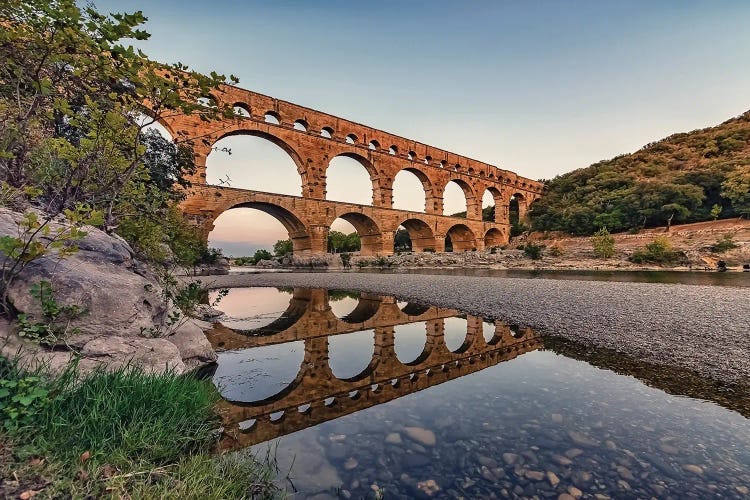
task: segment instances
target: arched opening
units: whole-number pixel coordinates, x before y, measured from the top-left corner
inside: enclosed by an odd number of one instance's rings
[[[344,153],[335,157],[330,161],[326,171],[326,200],[339,201],[367,205],[372,205],[373,195],[376,183],[375,177],[376,171],[370,162],[357,154]]]
[[[398,147],[394,145],[390,146],[388,151],[390,155],[397,155],[398,153]]]
[[[416,322],[411,324],[398,325],[394,327],[394,349],[398,360],[404,364],[412,364],[418,362],[423,356],[425,351],[427,336],[427,326],[426,322]]]
[[[444,319],[444,341],[447,349],[451,352],[459,352],[466,345],[468,325],[466,318],[458,317],[452,317]]]
[[[264,121],[267,123],[276,125],[280,125],[281,123],[281,118],[279,114],[273,111],[269,111],[265,113],[264,117]]]
[[[294,122],[293,127],[296,130],[304,132],[307,132],[309,127],[308,123],[304,120],[303,119],[299,119]]]
[[[380,149],[380,145],[378,141],[374,140],[371,140],[368,145],[368,149],[375,151],[379,150]]]
[[[334,131],[331,127],[323,127],[321,130],[321,136],[325,138],[331,139],[333,137]]]
[[[496,228],[490,228],[486,233],[484,237],[484,241],[485,249],[502,246],[505,242],[504,235],[500,229]]]
[[[222,213],[214,222],[214,229],[208,234],[209,246],[222,249],[227,256],[236,257],[251,257],[259,250],[266,250],[273,254],[277,253],[276,249],[277,243],[291,239],[292,252],[299,255],[311,249],[311,243],[306,227],[297,216],[282,207],[271,204],[256,202],[251,202],[236,206]],[[289,249],[283,245],[279,245],[280,253]]]
[[[502,337],[497,335],[497,324],[501,324],[499,321],[495,324],[484,321],[482,324],[482,331],[484,340],[486,344],[491,346],[496,344],[501,341]]]
[[[332,222],[329,234],[329,253],[355,252],[359,251],[361,255],[376,255],[382,252],[383,246],[382,232],[376,223],[369,217],[363,214],[355,212],[348,212],[340,215],[337,219]]]
[[[372,362],[375,345],[375,334],[373,329],[345,334],[328,336],[328,347],[329,365],[334,376],[339,379],[346,380],[358,379],[365,375]]]
[[[496,188],[492,187],[488,187],[483,193],[482,202],[482,220],[485,221],[494,222],[498,221],[496,214],[496,207],[502,206],[502,199],[500,191]]]
[[[377,296],[337,290],[329,290],[329,303],[333,314],[343,322],[350,324],[360,324],[367,321],[376,315],[382,303],[381,299]]]
[[[416,152],[412,151],[409,151],[407,155],[408,160],[412,161],[416,161],[417,159],[417,157]]]
[[[520,235],[528,229],[525,223],[526,209],[526,201],[524,196],[519,193],[514,193],[510,200],[508,213],[509,221],[511,228],[511,236],[516,236]]]
[[[469,185],[461,180],[455,179],[448,182],[444,190],[443,199],[443,214],[461,218],[473,217],[476,211],[476,202],[473,191]]]
[[[348,134],[345,139],[346,143],[351,144],[356,144],[358,139],[356,135],[354,134]]]
[[[301,195],[304,178],[300,176],[302,161],[294,150],[284,142],[272,135],[253,131],[242,131],[225,136],[216,142],[206,161],[206,180],[208,184],[297,196]]]
[[[474,233],[465,224],[456,224],[449,229],[446,235],[446,251],[460,252],[476,250],[476,239]],[[448,240],[450,240],[450,251],[448,248]]]
[[[227,351],[219,354],[219,362],[213,380],[224,398],[234,402],[251,403],[256,403],[277,397],[287,392],[295,382],[299,373],[304,357],[304,341],[294,341],[276,345],[271,345],[236,351]],[[247,375],[263,373],[263,384],[258,383],[256,376]],[[252,371],[248,374],[248,365],[253,366]]]
[[[431,184],[428,177],[424,173],[419,170],[411,168],[407,168],[398,172],[394,178],[393,187],[393,208],[421,212],[426,212],[427,197],[427,193],[431,191]]]
[[[419,219],[407,219],[401,223],[394,238],[394,251],[434,252],[436,249],[436,241],[434,233],[427,223]]]
[[[233,330],[245,332],[249,331],[260,332],[283,317],[295,316],[292,298],[291,290],[287,289],[281,290],[269,287],[250,287],[246,288],[230,288],[227,293],[215,307],[226,315],[221,321],[222,325]],[[211,303],[219,297],[219,291],[210,291],[208,296]]]
[[[337,318],[341,319],[345,318],[353,312],[357,308],[359,301],[360,293],[343,290],[329,290],[328,295],[328,300],[331,311]]]
[[[238,117],[249,118],[251,117],[251,113],[249,105],[242,102],[238,102],[233,105],[233,109],[234,115]]]
[[[416,316],[420,316],[430,310],[431,306],[414,302],[407,302],[403,305],[400,304],[402,303],[398,303],[400,310],[406,315],[412,317]]]

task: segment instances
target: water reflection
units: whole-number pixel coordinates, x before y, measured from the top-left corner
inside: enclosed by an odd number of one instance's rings
[[[294,490],[306,497],[321,493],[370,498],[378,490],[389,498],[437,497],[446,498],[522,497],[526,496],[557,497],[571,492],[614,497],[741,497],[747,495],[750,479],[750,426],[744,416],[750,415],[748,387],[723,387],[684,370],[655,367],[610,351],[589,349],[569,341],[542,337],[527,328],[460,314],[456,311],[400,302],[390,297],[297,288],[242,295],[253,298],[252,311],[271,323],[243,330],[226,328],[232,318],[209,333],[213,344],[222,351],[214,378],[226,400],[224,408],[226,434],[221,446],[231,449],[277,442],[282,466],[293,464]],[[245,323],[253,320],[233,301],[229,307],[240,311]]]

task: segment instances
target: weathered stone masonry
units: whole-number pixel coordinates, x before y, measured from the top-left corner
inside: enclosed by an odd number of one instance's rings
[[[238,111],[234,118],[207,122],[194,115],[178,115],[165,119],[162,123],[174,137],[199,137],[195,148],[197,171],[182,210],[199,226],[206,239],[220,213],[235,207],[251,207],[267,212],[281,221],[289,232],[296,255],[308,255],[326,252],[328,230],[338,216],[352,223],[362,239],[362,255],[388,255],[393,253],[393,237],[400,224],[409,231],[414,251],[444,251],[446,238],[450,237],[455,252],[505,244],[509,238],[509,206],[512,196],[518,200],[520,218],[524,217],[530,204],[541,196],[543,187],[541,183],[491,165],[308,108],[233,86],[224,86],[212,99],[232,106]],[[273,142],[287,152],[297,166],[303,195],[298,197],[216,186],[206,184],[206,160],[215,143],[224,137],[240,134],[258,136]],[[373,188],[372,205],[360,205],[326,200],[326,171],[330,161],[339,155],[356,159],[369,173]],[[393,181],[402,169],[411,172],[420,180],[425,192],[426,205],[424,213],[393,209]],[[443,193],[448,182],[455,182],[463,189],[467,202],[467,218],[443,216]],[[481,221],[481,199],[488,190],[496,201],[495,221]]]

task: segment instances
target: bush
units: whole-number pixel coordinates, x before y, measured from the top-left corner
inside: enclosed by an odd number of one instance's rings
[[[679,257],[679,253],[672,250],[672,245],[668,238],[660,236],[640,249],[637,250],[631,255],[630,260],[635,263],[671,263],[676,261]]]
[[[711,250],[716,253],[723,253],[729,250],[740,247],[734,240],[732,234],[725,234],[722,238],[718,240],[715,244],[711,246]]]
[[[532,242],[528,242],[523,248],[524,254],[533,260],[537,260],[541,259],[545,245],[537,244]]]
[[[594,255],[599,258],[611,258],[615,253],[615,241],[613,235],[612,237],[605,226],[597,231],[591,239]]]

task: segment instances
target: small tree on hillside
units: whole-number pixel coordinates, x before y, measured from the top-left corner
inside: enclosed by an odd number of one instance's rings
[[[594,255],[599,258],[611,258],[615,253],[615,241],[613,236],[609,232],[606,227],[603,227],[597,231],[591,239]]]

